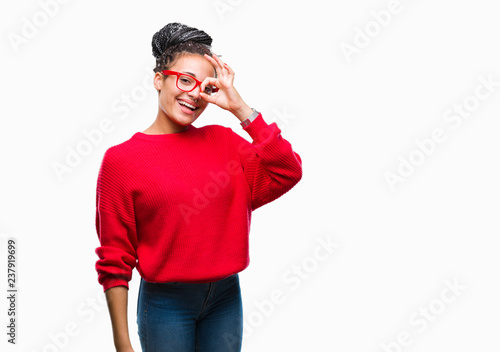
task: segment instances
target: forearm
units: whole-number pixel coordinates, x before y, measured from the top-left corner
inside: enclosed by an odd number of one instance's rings
[[[106,290],[105,292],[107,303],[112,325],[114,344],[117,351],[124,351],[131,348],[131,344],[129,335],[127,314],[128,306],[128,289],[123,286],[116,286]]]
[[[241,107],[232,111],[231,112],[242,122],[247,118],[253,113],[253,111],[247,104],[242,101],[241,106]]]

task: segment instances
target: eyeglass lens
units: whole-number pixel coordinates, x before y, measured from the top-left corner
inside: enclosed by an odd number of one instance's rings
[[[178,88],[185,91],[189,91],[193,90],[197,83],[192,77],[184,75],[180,75],[178,79]],[[207,85],[205,88],[205,93],[209,95],[213,94],[212,93],[212,87]]]

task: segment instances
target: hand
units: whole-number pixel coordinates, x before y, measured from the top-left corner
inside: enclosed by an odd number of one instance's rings
[[[211,57],[205,54],[204,56],[215,68],[217,74],[217,78],[211,77],[206,77],[201,86],[201,92],[203,92],[207,84],[213,85],[220,89],[219,91],[213,95],[208,95],[204,93],[200,93],[201,97],[206,101],[214,104],[233,113],[241,121],[248,117],[252,112],[251,108],[246,104],[233,86],[234,76],[235,75],[234,71],[215,54]]]

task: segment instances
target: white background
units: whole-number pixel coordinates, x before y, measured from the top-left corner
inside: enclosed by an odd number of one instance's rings
[[[113,351],[110,319],[96,272],[95,191],[98,169],[106,149],[147,128],[157,115],[157,96],[150,79],[154,61],[151,51],[151,36],[168,22],[178,21],[205,30],[214,38],[213,49],[236,70],[235,85],[248,104],[262,111],[265,121],[276,122],[303,160],[303,180],[285,196],[254,212],[251,233],[251,265],[240,274],[245,314],[244,351],[498,351],[500,294],[498,245],[500,200],[499,167],[500,56],[498,11],[490,0],[326,1],[203,0],[195,1],[34,1],[2,2],[0,13],[2,30],[0,161],[1,307],[1,351]],[[18,302],[17,346],[7,345],[6,238],[17,239]],[[66,163],[69,152],[86,143],[86,134],[108,118],[113,127],[59,178],[53,165]],[[195,126],[215,123],[227,126],[248,139],[235,117],[213,105],[195,122]],[[139,274],[134,270],[129,293],[129,327],[134,350],[140,351],[135,317]],[[447,110],[469,103],[467,119]],[[331,252],[315,251],[321,241],[338,243]],[[273,290],[282,291],[282,301],[269,304]],[[401,177],[392,189],[387,179],[388,172]],[[440,142],[429,142],[435,129],[442,132]],[[345,55],[341,46],[356,48],[356,53]],[[304,274],[301,278],[289,271],[296,265]],[[427,155],[418,147],[415,139],[427,146]],[[133,108],[124,103],[124,96],[131,96]],[[489,92],[481,79],[494,82]],[[445,282],[458,285],[453,294]]]

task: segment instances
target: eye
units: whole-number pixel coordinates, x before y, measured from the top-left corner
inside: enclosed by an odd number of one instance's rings
[[[211,95],[212,91],[212,88],[210,86],[206,86],[204,90],[206,94]]]

